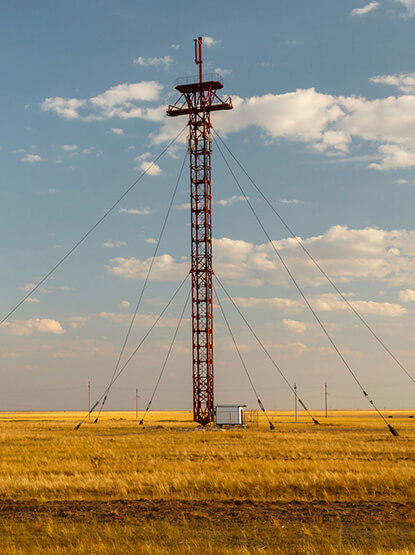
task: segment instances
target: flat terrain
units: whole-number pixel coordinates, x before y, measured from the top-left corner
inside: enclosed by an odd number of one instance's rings
[[[151,413],[143,427],[139,427],[133,413],[104,413],[98,425],[87,422],[76,432],[73,428],[85,415],[80,413],[0,413],[0,553],[185,553],[189,552],[212,553],[266,552],[295,553],[415,553],[415,417],[415,411],[393,411],[387,413],[388,421],[399,430],[400,437],[393,437],[379,418],[370,412],[331,412],[327,419],[320,413],[314,413],[322,425],[313,425],[302,413],[297,424],[289,412],[270,413],[276,428],[272,433],[263,420],[248,429],[221,430],[197,428],[187,412]]]

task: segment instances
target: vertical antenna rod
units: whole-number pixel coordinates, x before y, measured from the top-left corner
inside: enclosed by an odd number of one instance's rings
[[[138,401],[139,397],[138,392],[138,388],[136,388],[136,420],[138,420]]]
[[[297,387],[295,382],[294,384],[294,388],[295,406],[295,422],[296,424],[298,420],[297,413]]]
[[[211,181],[211,133],[210,112],[221,110],[229,110],[233,108],[230,98],[223,100],[217,96],[217,91],[223,88],[222,78],[216,74],[209,74],[203,77],[202,36],[194,40],[195,52],[195,62],[199,70],[198,77],[176,79],[175,88],[182,94],[174,105],[169,105],[166,115],[173,117],[188,115],[190,163],[191,236],[192,315],[193,401],[193,419],[204,426],[214,419],[214,377],[213,354],[213,308],[212,285],[213,270],[212,259],[212,204]]]
[[[328,392],[327,383],[325,383],[325,415],[326,419],[328,415]]]
[[[199,39],[194,39],[195,47],[195,63],[200,66],[199,67],[199,83],[202,84],[203,82],[203,68],[202,47],[202,37],[197,38]]]
[[[91,384],[89,380],[88,383],[88,413],[89,423],[91,419]]]

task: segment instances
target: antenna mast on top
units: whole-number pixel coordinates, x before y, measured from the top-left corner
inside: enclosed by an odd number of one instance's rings
[[[203,82],[203,68],[202,47],[202,37],[197,38],[199,39],[194,39],[195,51],[195,61],[196,65],[199,65],[199,83],[202,84]]]

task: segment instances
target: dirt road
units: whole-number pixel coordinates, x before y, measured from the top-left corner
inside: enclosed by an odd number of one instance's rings
[[[280,521],[319,522],[333,520],[345,522],[388,522],[415,523],[415,502],[406,503],[336,502],[327,503],[319,501],[303,502],[299,501],[287,502],[214,501],[148,500],[75,501],[53,501],[41,502],[34,500],[22,501],[0,500],[0,519],[22,520],[49,517],[75,521],[94,519],[102,522],[123,521],[162,520],[176,522],[181,519],[214,521],[241,523],[276,520]]]

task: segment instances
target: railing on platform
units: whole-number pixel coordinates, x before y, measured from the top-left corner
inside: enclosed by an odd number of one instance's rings
[[[199,75],[194,75],[192,76],[183,77],[175,79],[175,87],[182,85],[193,84],[199,82]],[[220,82],[223,86],[223,77],[218,73],[209,73],[203,75],[203,82]]]

